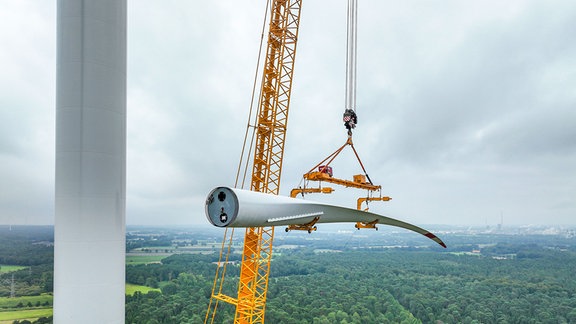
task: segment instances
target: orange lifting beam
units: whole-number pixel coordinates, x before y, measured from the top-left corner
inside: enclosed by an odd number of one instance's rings
[[[296,188],[291,190],[290,197],[294,198],[298,195],[300,194],[315,193],[321,193],[328,194],[333,193],[334,189],[330,187],[322,187],[320,188]]]
[[[370,183],[366,181],[366,177],[363,175],[354,175],[354,181],[335,178],[324,172],[319,171],[315,171],[304,174],[304,179],[314,181],[323,181],[340,185],[347,187],[351,187],[361,189],[366,189],[372,191],[376,191],[381,189],[381,186],[377,186]]]

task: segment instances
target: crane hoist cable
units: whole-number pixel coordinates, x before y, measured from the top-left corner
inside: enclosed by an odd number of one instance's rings
[[[352,130],[356,127],[358,120],[356,112],[356,85],[357,81],[356,72],[357,64],[356,60],[357,54],[357,0],[348,0],[347,15],[347,44],[346,61],[346,77],[345,108],[343,118],[344,125],[348,132],[348,139],[346,143],[333,153],[305,174],[304,179],[307,175],[316,174],[312,171],[320,166],[319,173],[327,174],[332,178],[331,172],[328,172],[328,166],[347,145],[351,147],[370,185],[374,186],[352,142]],[[321,166],[325,162],[324,170]],[[339,181],[348,181],[346,180],[337,180]],[[340,183],[345,184],[346,182]]]
[[[356,87],[357,81],[356,72],[357,62],[356,64],[357,48],[357,0],[348,0],[347,21],[347,41],[346,64],[346,79],[345,108],[343,118],[344,125],[348,132],[348,136],[352,136],[352,131],[356,126],[358,121],[356,111]]]
[[[387,201],[392,198],[381,196],[381,190],[381,186],[375,185],[370,178],[356,150],[352,141],[352,130],[356,127],[358,120],[356,109],[356,89],[357,79],[356,75],[357,59],[357,0],[348,0],[347,19],[346,86],[345,97],[345,108],[343,116],[344,125],[347,130],[348,136],[347,142],[303,175],[303,187],[301,181],[298,187],[291,191],[291,196],[293,197],[310,193],[322,193],[329,194],[335,191],[330,187],[322,187],[322,181],[338,185],[368,190],[367,196],[359,198],[357,204],[357,209],[361,209],[362,202],[367,204],[371,201]],[[354,175],[352,180],[346,180],[333,177],[333,171],[330,165],[334,160],[347,146],[351,147],[364,175]],[[316,188],[311,188],[307,187],[308,181],[318,181],[320,185]],[[356,228],[376,228],[371,224],[364,224],[358,223]],[[380,193],[378,197],[371,196],[375,191]]]

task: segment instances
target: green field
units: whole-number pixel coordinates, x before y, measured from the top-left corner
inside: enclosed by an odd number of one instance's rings
[[[52,305],[53,295],[44,294],[39,296],[28,296],[12,298],[4,297],[0,297],[0,324],[11,323],[15,320],[25,320],[23,319],[34,320],[43,317],[47,317],[52,316]],[[28,305],[32,305],[34,307],[29,307]],[[49,303],[49,307],[45,305]]]
[[[10,311],[4,312],[0,311],[0,323],[11,323],[15,320],[25,320],[23,319],[33,320],[37,319],[41,317],[47,317],[52,316],[53,313],[52,308],[42,308],[38,309],[30,309],[26,310]]]
[[[148,287],[146,286],[137,285],[126,283],[126,295],[132,295],[137,291],[139,291],[144,294],[148,293],[150,291],[156,291],[160,292],[160,289]]]
[[[145,264],[156,263],[160,263],[162,259],[166,258],[166,256],[152,255],[148,255],[140,256],[142,255],[137,255],[135,256],[127,256],[126,259],[126,265],[134,265]]]
[[[10,265],[0,265],[0,274],[3,274],[21,270],[26,269],[29,267]]]
[[[34,320],[39,318],[52,316],[53,310],[52,311],[53,296],[48,294],[44,294],[40,296],[28,296],[12,298],[4,297],[0,297],[0,324],[10,324],[15,320]],[[145,294],[151,291],[156,291],[160,292],[160,289],[126,283],[126,295],[133,295],[137,290]],[[46,305],[46,303],[51,306],[36,306],[39,305]],[[34,307],[29,307],[28,305],[32,305]]]
[[[27,296],[11,298],[7,297],[0,297],[0,311],[8,309],[14,309],[21,307],[27,307],[27,305],[38,306],[44,306],[47,304],[52,305],[53,300],[53,296],[49,294],[43,294],[39,296]]]

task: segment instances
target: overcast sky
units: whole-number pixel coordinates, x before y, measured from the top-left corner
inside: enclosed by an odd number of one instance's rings
[[[576,6],[575,1],[403,1],[359,0],[357,113],[360,121],[353,138],[356,148],[372,180],[383,187],[383,194],[394,198],[388,203],[371,203],[371,211],[417,224],[497,225],[503,216],[504,224],[576,224]],[[206,224],[203,208],[206,195],[214,186],[233,186],[246,124],[264,14],[264,1],[168,1],[128,0],[128,83],[127,224]],[[0,1],[0,224],[52,224],[54,219],[54,166],[56,1],[24,0]],[[284,195],[300,183],[301,175],[345,142],[347,134],[341,122],[344,106],[346,31],[346,1],[304,0],[301,20],[281,188]],[[306,199],[327,201],[355,208],[355,200],[365,192],[338,188],[332,197],[311,196]],[[349,178],[360,170],[348,150],[334,164],[335,177]]]

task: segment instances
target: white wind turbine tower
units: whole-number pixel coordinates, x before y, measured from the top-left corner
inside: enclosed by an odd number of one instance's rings
[[[125,291],[125,226],[126,128],[126,0],[57,0],[57,83],[56,108],[55,230],[54,285],[54,323],[124,323]]]

